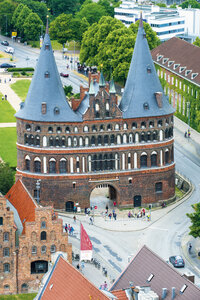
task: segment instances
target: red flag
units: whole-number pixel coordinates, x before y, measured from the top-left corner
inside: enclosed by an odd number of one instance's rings
[[[81,252],[83,250],[92,250],[92,244],[87,233],[84,228],[82,224],[81,225],[81,239],[80,248]]]

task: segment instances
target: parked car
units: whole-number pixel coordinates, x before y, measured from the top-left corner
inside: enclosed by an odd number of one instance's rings
[[[172,256],[168,258],[170,259],[169,260],[171,264],[175,267],[185,267],[185,264],[184,259],[180,256]]]
[[[69,74],[67,73],[60,73],[60,76],[65,77],[69,77]]]
[[[14,52],[14,48],[10,47],[7,47],[5,50],[6,54],[7,53],[13,54]]]
[[[9,46],[9,45],[8,41],[2,41],[1,44],[5,46]]]
[[[13,68],[17,66],[13,64],[12,64],[4,63],[0,65],[0,68]]]

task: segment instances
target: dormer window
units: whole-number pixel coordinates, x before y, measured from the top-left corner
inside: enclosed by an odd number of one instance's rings
[[[180,66],[180,64],[174,64],[173,68],[174,70]]]
[[[179,70],[180,73],[184,71],[186,68],[187,67],[180,67]]]
[[[157,61],[161,60],[163,57],[163,55],[158,55],[157,57]]]
[[[187,76],[193,71],[191,70],[186,70],[185,72],[185,76]]]
[[[57,127],[57,133],[61,133],[62,131],[61,127]]]
[[[173,66],[171,65],[175,62],[173,61],[169,61],[168,63],[168,67]]]
[[[49,127],[48,130],[49,133],[52,133],[53,132],[53,128],[51,127]]]
[[[46,79],[47,78],[50,78],[50,74],[47,70],[44,75]]]
[[[151,73],[151,68],[148,64],[147,69],[147,73]]]
[[[54,108],[54,113],[55,115],[59,115],[60,113],[60,109],[57,107]]]
[[[65,131],[66,133],[70,133],[70,128],[68,127],[66,127]]]
[[[40,105],[42,105],[41,110],[42,110],[42,114],[46,114],[46,110],[47,106],[46,107],[46,102],[44,102]]]
[[[50,50],[50,45],[49,44],[45,44],[45,50]]]
[[[30,124],[27,124],[26,126],[26,130],[29,131],[31,130],[31,128]]]
[[[144,109],[147,110],[149,109],[149,105],[146,101],[143,105]]]
[[[163,59],[162,63],[164,64],[170,59],[168,58],[163,58]]]
[[[37,132],[41,132],[41,127],[40,126],[36,126],[35,131]]]
[[[194,78],[198,76],[198,73],[192,73],[191,76],[192,81]]]

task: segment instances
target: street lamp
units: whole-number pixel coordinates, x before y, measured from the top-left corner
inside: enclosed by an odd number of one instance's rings
[[[36,183],[36,187],[37,195],[36,194],[37,198],[35,199],[37,199],[37,203],[39,204],[40,198],[40,185],[41,179],[38,179]]]

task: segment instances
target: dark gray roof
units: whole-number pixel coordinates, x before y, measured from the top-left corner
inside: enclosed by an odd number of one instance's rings
[[[78,108],[76,112],[77,112],[77,113],[82,115],[85,114],[89,106],[89,93],[91,92],[86,92],[86,94],[84,98]],[[95,81],[93,82],[92,80],[92,88],[96,97],[97,93],[98,95],[99,88],[99,84]]]
[[[185,277],[178,272],[171,266],[162,259],[148,248],[147,246],[143,246],[142,248],[136,255],[128,265],[125,270],[121,273],[119,277],[114,283],[110,289],[111,292],[117,290],[127,289],[132,281],[134,286],[150,286],[152,290],[158,294],[160,300],[162,295],[162,288],[167,288],[167,295],[165,300],[172,300],[172,287],[175,287],[176,295],[175,300],[195,300],[200,299],[200,289]],[[179,292],[184,285],[188,286],[182,294]],[[152,273],[153,277],[148,283],[148,279]]]
[[[66,100],[66,99],[62,85],[54,57],[49,36],[48,31],[45,35],[44,41],[36,68],[25,102],[21,106],[20,110],[14,115],[18,118],[34,121],[49,122],[82,122],[81,115],[76,114],[71,108]],[[46,103],[46,113],[42,115],[42,111],[41,107],[44,102]],[[49,45],[49,49],[46,49],[46,45]],[[58,113],[55,113],[55,108]],[[48,78],[45,77],[45,73],[46,75]]]
[[[121,102],[119,106],[123,113],[123,118],[128,118],[149,117],[166,115],[174,112],[174,110],[169,103],[167,98],[164,94],[163,90],[156,72],[149,48],[145,33],[142,22],[140,22],[136,41],[128,75],[124,91]],[[162,101],[163,105],[159,109],[155,96],[156,92],[163,92]],[[145,109],[143,105],[147,103],[150,109]],[[150,72],[146,71],[148,67]]]

